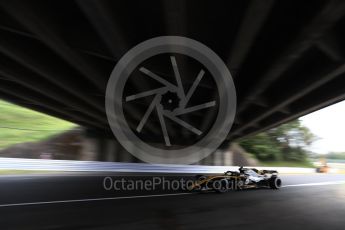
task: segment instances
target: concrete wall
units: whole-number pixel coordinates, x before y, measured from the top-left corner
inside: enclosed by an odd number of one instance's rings
[[[256,160],[251,158],[239,145],[235,144],[231,144],[228,148],[216,150],[215,152],[195,164],[203,165],[218,166],[246,165],[249,166],[249,165],[256,166],[257,164]],[[94,149],[95,153],[94,160],[105,161],[128,162],[143,162],[133,156],[124,149],[121,144],[117,142],[115,138],[108,138],[100,139],[94,138],[89,140],[91,142],[97,144],[97,148]],[[87,144],[85,150],[87,153],[89,150],[89,144]]]

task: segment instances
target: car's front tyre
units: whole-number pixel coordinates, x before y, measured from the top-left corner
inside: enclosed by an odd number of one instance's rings
[[[271,177],[270,182],[269,180],[269,185],[271,189],[278,189],[282,186],[282,182],[280,178],[278,177]]]

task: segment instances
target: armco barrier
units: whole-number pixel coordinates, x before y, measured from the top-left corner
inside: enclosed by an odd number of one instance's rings
[[[134,173],[136,172],[159,173],[222,173],[226,171],[234,171],[238,169],[238,166],[215,166],[193,165],[180,165],[158,164],[132,163],[110,162],[84,161],[60,160],[25,159],[19,158],[0,158],[0,170],[30,170],[55,171],[78,172],[130,172]],[[259,169],[276,170],[280,173],[314,173],[316,169],[310,168],[278,167],[255,167]]]

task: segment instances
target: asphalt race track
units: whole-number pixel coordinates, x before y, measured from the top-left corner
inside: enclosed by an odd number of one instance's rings
[[[231,191],[225,194],[209,193],[186,193],[182,191],[164,191],[160,188],[153,191],[108,191],[103,188],[103,180],[106,175],[74,174],[62,174],[64,175],[4,176],[0,177],[0,229],[124,229],[344,229],[345,223],[345,175],[316,174],[310,175],[281,175],[285,187],[278,190],[260,189],[241,191]],[[130,178],[126,175],[118,175],[109,175],[119,177]],[[167,177],[173,179],[179,176]],[[150,178],[146,174],[145,178]]]

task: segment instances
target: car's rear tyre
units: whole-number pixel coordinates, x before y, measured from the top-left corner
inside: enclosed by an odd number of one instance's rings
[[[220,179],[222,180],[217,180],[213,181],[213,188],[216,192],[221,193],[227,192],[229,188],[229,184],[227,180],[225,179]]]
[[[281,179],[278,177],[271,177],[270,182],[269,180],[269,185],[271,189],[279,189],[281,187],[282,183]]]

